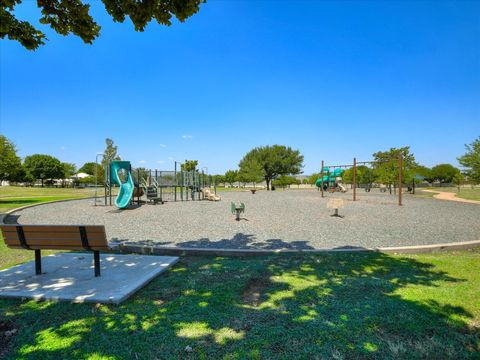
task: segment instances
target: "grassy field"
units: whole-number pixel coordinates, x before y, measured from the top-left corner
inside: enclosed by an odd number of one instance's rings
[[[232,359],[259,358],[310,359],[376,358],[383,359],[406,358],[478,359],[480,355],[480,250],[448,253],[419,255],[389,255],[378,253],[353,253],[252,258],[197,258],[185,257],[170,271],[156,279],[122,305],[77,304],[6,300],[0,300],[0,326],[5,330],[17,329],[15,335],[0,340],[0,356],[9,359],[27,358],[36,359],[82,358],[89,359],[158,359],[169,358],[198,359],[215,358]]]
[[[51,201],[62,200],[85,198],[94,196],[95,191],[94,188],[79,189],[65,188],[52,188],[9,186],[2,186],[0,189],[0,213],[23,206]],[[103,196],[104,192],[104,188],[98,188],[98,196]],[[117,189],[115,188],[112,194],[116,194]]]
[[[459,192],[457,187],[431,187],[426,189],[430,190],[455,193],[457,197],[471,200],[479,200],[480,202],[480,188],[462,188]]]

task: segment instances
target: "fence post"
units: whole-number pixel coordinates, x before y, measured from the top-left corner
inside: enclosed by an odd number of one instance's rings
[[[403,174],[403,157],[401,153],[400,152],[399,159],[399,192],[398,205],[401,206],[402,206],[402,192]]]
[[[323,181],[324,175],[324,162],[322,159],[321,164],[321,196],[323,199],[324,195],[324,179]]]
[[[353,163],[353,201],[356,201],[356,168],[356,159],[354,156]]]
[[[175,160],[174,167],[174,198],[175,203],[177,200],[177,163]]]

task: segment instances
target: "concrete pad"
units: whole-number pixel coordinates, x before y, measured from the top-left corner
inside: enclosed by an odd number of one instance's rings
[[[37,300],[58,300],[76,302],[113,303],[118,304],[123,301],[154,278],[178,261],[178,257],[168,256],[125,255],[113,254],[101,254],[101,277],[95,277],[93,267],[93,253],[60,253],[42,257],[42,275],[35,275],[35,265],[33,261],[19,265],[0,271],[0,297],[7,298],[31,298]]]

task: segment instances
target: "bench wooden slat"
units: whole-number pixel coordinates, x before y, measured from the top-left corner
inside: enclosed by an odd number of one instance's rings
[[[58,232],[73,233],[78,232],[79,227],[84,225],[26,225],[18,224],[23,227],[25,233],[30,232]],[[85,228],[87,233],[101,233],[105,234],[104,225],[86,225]],[[0,228],[5,232],[16,232],[16,225],[0,225]]]
[[[69,246],[81,246],[81,240],[63,239],[27,239],[27,246],[35,245],[39,246],[43,244],[55,245],[60,247]],[[89,240],[89,247],[100,246],[109,246],[106,240],[96,239],[98,240]],[[8,238],[4,240],[7,245],[19,245],[21,244],[19,239],[14,239]]]
[[[33,250],[39,249],[42,250],[66,250],[64,251],[76,250],[85,251],[85,249],[81,246],[68,246],[60,247],[56,245],[32,245],[30,248]],[[100,250],[109,250],[109,246],[94,246],[90,248],[95,251]],[[24,249],[20,246],[12,245],[9,245],[9,248],[16,249]]]
[[[24,234],[27,241],[39,239],[57,239],[72,240],[76,240],[81,242],[81,237],[79,231],[72,233],[63,233],[65,232],[57,233],[47,233],[43,232],[37,233],[24,231]],[[87,236],[89,241],[106,240],[105,234],[95,233],[92,234],[87,232]],[[17,239],[18,241],[18,236],[17,232],[13,233],[5,233],[6,239]]]

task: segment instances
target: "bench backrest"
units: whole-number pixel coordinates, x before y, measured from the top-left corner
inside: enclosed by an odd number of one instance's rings
[[[7,246],[11,248],[21,248],[34,250],[39,249],[74,250],[108,250],[108,242],[106,236],[104,225],[85,225],[87,226],[71,225],[0,225],[4,240]]]

